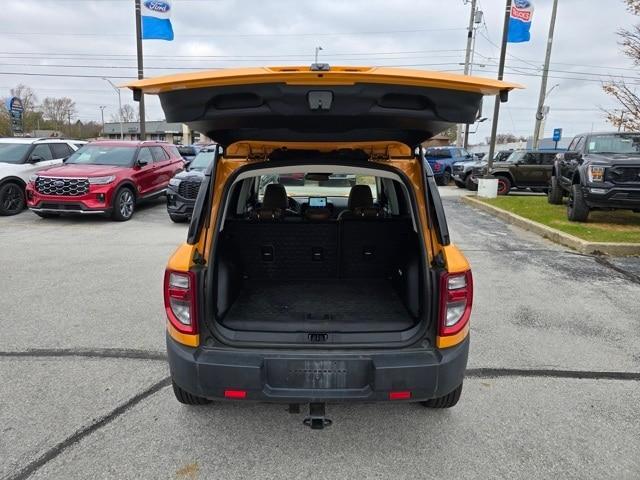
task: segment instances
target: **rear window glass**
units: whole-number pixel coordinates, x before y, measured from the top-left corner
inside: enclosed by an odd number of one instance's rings
[[[259,177],[259,198],[262,199],[266,186],[271,183],[280,183],[285,187],[288,196],[296,197],[297,196],[306,197],[310,196],[319,197],[349,197],[352,185],[367,185],[370,187],[374,201],[378,196],[376,181],[376,177],[372,176],[340,173],[326,174],[291,173],[289,174],[278,174],[264,175]]]

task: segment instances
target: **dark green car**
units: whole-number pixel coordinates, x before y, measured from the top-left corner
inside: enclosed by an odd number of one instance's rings
[[[537,192],[546,192],[551,176],[556,154],[565,152],[563,150],[548,149],[550,150],[519,150],[515,151],[504,161],[494,163],[490,173],[494,176],[498,178],[498,195],[507,195],[513,188],[522,189],[528,188]],[[487,165],[482,167],[482,171],[474,172],[476,178],[486,174]]]

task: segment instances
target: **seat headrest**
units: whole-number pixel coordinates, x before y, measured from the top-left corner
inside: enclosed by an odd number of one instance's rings
[[[262,208],[265,209],[275,210],[277,209],[286,210],[288,206],[288,202],[286,190],[284,186],[276,183],[267,184],[265,191],[262,204]]]
[[[367,185],[356,185],[351,188],[348,201],[348,208],[349,210],[373,208],[373,199],[370,187]]]

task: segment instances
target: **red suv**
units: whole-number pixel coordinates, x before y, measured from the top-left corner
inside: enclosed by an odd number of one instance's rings
[[[164,194],[169,181],[175,174],[184,169],[184,162],[176,147],[162,142],[150,141],[98,141],[89,144],[75,152],[60,166],[40,171],[31,177],[26,188],[27,206],[38,215],[45,218],[68,214],[101,214],[110,215],[115,221],[125,221],[131,219],[137,202]]]

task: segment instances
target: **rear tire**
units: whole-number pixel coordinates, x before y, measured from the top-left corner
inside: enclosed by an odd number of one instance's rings
[[[127,221],[131,219],[134,213],[135,207],[135,194],[129,187],[122,187],[116,194],[113,201],[112,219],[116,221]]]
[[[556,176],[551,176],[551,183],[550,187],[547,192],[547,197],[549,205],[550,204],[558,205],[562,204],[563,200],[563,192],[559,184]]]
[[[173,391],[176,398],[180,403],[187,405],[204,405],[212,403],[211,400],[201,397],[192,394],[186,391],[181,388],[172,380]]]
[[[420,402],[424,407],[431,408],[441,409],[454,407],[458,402],[461,396],[463,385],[464,384],[460,384],[457,388],[448,394],[441,397],[436,398],[432,399],[422,402]]]
[[[580,222],[584,222],[588,220],[590,210],[585,201],[582,189],[580,184],[575,184],[571,186],[571,191],[567,208],[567,216],[570,221]]]
[[[458,188],[462,189],[466,188],[466,187],[465,183],[461,182],[462,181],[455,180],[455,184]]]
[[[8,182],[0,186],[0,216],[11,216],[20,213],[26,207],[24,187],[14,182]]]
[[[511,181],[506,177],[501,176],[499,177],[498,178],[498,185],[497,194],[500,195],[508,195],[512,187]]]

